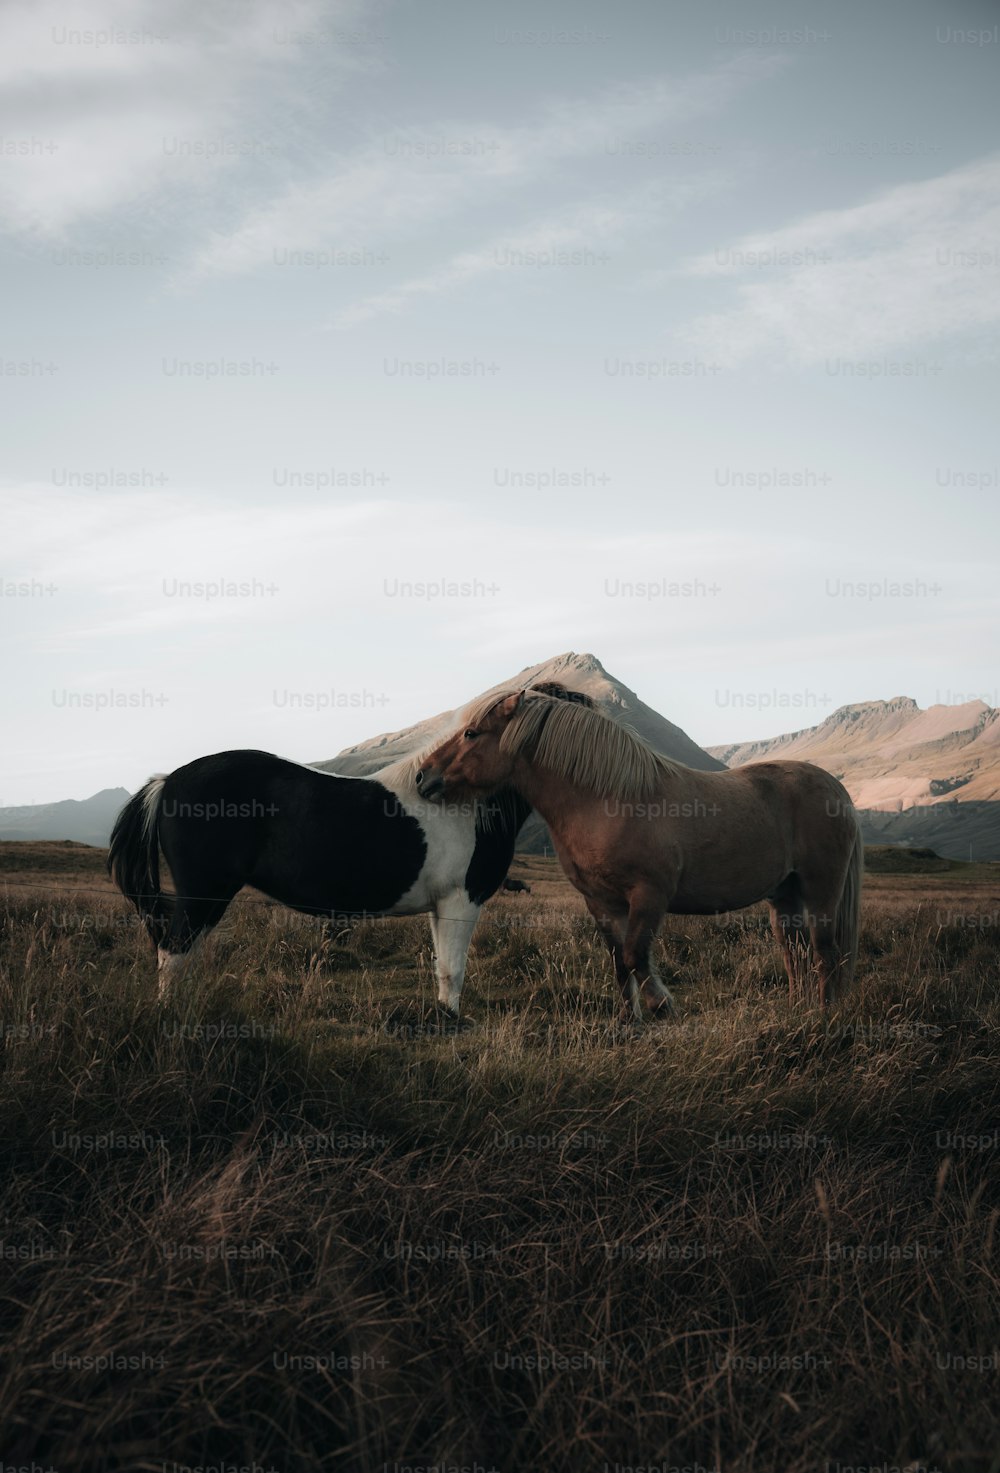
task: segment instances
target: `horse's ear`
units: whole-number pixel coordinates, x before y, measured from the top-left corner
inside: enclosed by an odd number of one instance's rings
[[[525,691],[519,691],[507,697],[500,703],[499,710],[504,720],[510,720],[521,707],[523,703]]]

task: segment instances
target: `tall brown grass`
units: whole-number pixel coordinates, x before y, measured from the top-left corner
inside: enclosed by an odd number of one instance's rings
[[[983,1472],[1000,1468],[997,1431],[1000,1067],[997,948],[1000,887],[987,870],[869,882],[857,985],[829,1017],[791,1005],[763,913],[671,921],[661,960],[680,1003],[680,1018],[634,1036],[617,1030],[610,967],[578,902],[549,863],[533,860],[534,894],[494,901],[476,935],[465,996],[469,1026],[443,1028],[430,1006],[434,983],[425,921],[370,922],[328,938],[318,925],[245,897],[168,1007],[157,1006],[151,952],[123,904],[96,879],[90,881],[8,866],[0,1004],[2,1083],[0,1448],[5,1462],[68,1470],[159,1469],[224,1461],[282,1472],[440,1464],[508,1470],[670,1467],[803,1473],[874,1465]]]

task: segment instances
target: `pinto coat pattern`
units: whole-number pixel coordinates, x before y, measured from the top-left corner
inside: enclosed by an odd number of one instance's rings
[[[419,794],[418,777],[423,755],[409,756],[366,779],[330,774],[261,751],[239,750],[199,758],[167,775],[154,776],[121,810],[112,833],[108,869],[119,889],[135,905],[157,950],[161,997],[196,945],[218,924],[238,890],[248,884],[295,910],[322,918],[430,914],[439,1006],[458,1014],[470,942],[482,906],[501,886],[509,869],[517,835],[532,810],[520,794],[506,788],[487,801],[428,802]],[[590,699],[551,680],[535,687],[551,700],[590,705]],[[162,849],[177,893],[164,892],[160,882],[159,858]]]
[[[411,758],[368,779],[319,772],[261,751],[231,751],[200,758],[166,776],[155,776],[123,807],[112,834],[108,870],[125,896],[133,902],[157,948],[161,996],[196,944],[217,925],[237,892],[247,884],[294,910],[313,915],[347,917],[431,914],[439,1004],[458,1013],[469,944],[482,905],[504,881],[517,833],[531,809],[513,792],[492,803],[429,804],[421,799],[414,788]],[[165,893],[160,884],[159,853],[162,849],[177,893]]]

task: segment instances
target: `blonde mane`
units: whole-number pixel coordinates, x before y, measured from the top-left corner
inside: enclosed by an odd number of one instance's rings
[[[643,801],[662,792],[665,783],[689,769],[659,754],[631,728],[612,719],[597,708],[527,690],[520,707],[502,732],[499,749],[511,755],[522,755],[578,787],[594,792],[597,796],[629,802]],[[518,691],[509,691],[482,699],[465,710],[463,725],[475,727],[500,703]]]
[[[402,792],[412,796],[418,796],[419,792],[416,782],[416,776],[431,748],[425,747],[415,753],[398,759],[385,767],[367,774],[368,779],[383,782],[390,782]]]

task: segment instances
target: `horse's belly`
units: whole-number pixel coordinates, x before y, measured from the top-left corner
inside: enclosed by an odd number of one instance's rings
[[[436,897],[433,885],[429,884],[426,872],[422,871],[416,881],[391,905],[382,913],[392,916],[408,916],[424,914],[434,909]]]
[[[311,873],[273,875],[260,865],[248,881],[255,888],[291,909],[306,913],[333,916],[373,916],[416,913],[421,908],[399,909],[401,899],[409,890],[412,870],[395,872],[388,868],[379,872],[365,870],[349,872],[346,866],[335,863]]]
[[[787,867],[782,864],[762,867],[752,874],[711,871],[696,875],[688,873],[683,875],[669,906],[672,912],[682,914],[715,914],[721,911],[738,910],[766,899],[777,891],[787,874]]]
[[[409,914],[426,908],[417,892],[426,871],[429,848],[418,828],[414,833],[399,823],[386,832],[376,827],[362,826],[354,832],[313,831],[305,824],[281,846],[261,854],[247,881],[271,897],[296,910],[331,915],[370,915]]]

